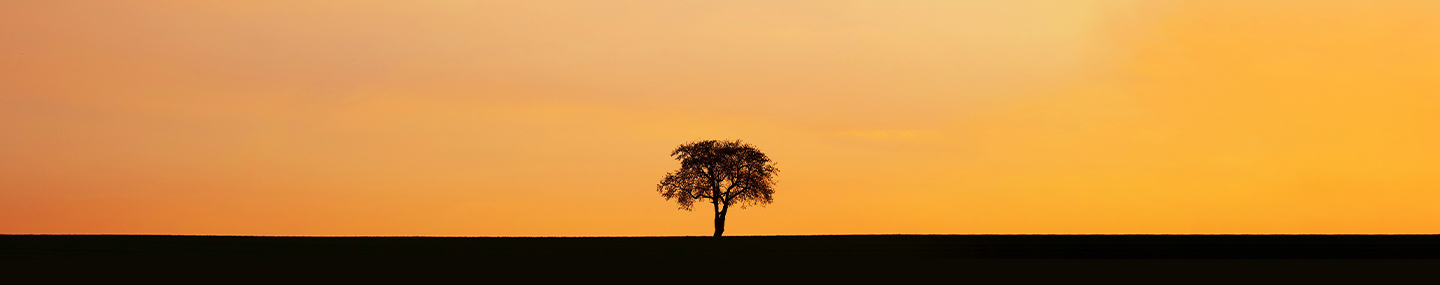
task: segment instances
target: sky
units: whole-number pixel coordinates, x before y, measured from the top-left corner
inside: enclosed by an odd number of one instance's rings
[[[1140,1],[797,1],[0,1],[0,234],[380,235],[387,236],[608,236],[709,235],[712,225],[708,207],[687,213],[655,192],[658,181],[680,164],[668,155],[682,142],[734,138],[753,144],[772,158],[780,170],[773,204],[729,212],[727,235],[873,234],[1013,234],[1436,233],[1440,223],[1440,52],[1440,1]]]

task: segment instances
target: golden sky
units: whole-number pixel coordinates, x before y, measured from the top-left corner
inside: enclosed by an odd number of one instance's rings
[[[743,139],[769,154],[781,168],[774,205],[730,212],[727,234],[971,233],[1436,233],[1440,225],[1440,1],[773,1],[266,1],[7,1],[0,4],[0,233],[125,233],[287,235],[707,235],[712,213],[681,211],[654,191],[663,174],[679,167],[668,152],[683,142],[706,139]]]

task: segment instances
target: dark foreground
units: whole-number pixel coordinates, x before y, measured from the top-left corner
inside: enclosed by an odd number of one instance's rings
[[[320,237],[167,236],[142,235],[0,235],[0,258],[620,258],[643,257],[700,258],[719,257],[756,258],[825,258],[848,257],[935,258],[1440,258],[1440,236],[1434,235],[879,235],[710,237],[608,237],[586,238]]]

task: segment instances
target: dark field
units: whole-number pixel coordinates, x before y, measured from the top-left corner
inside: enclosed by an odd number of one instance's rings
[[[585,238],[419,237],[269,237],[117,235],[0,235],[0,258],[623,258],[642,257],[699,258],[722,257],[751,258],[829,258],[862,257],[918,258],[1440,258],[1440,236],[1432,235],[849,235],[827,236],[748,236],[716,238],[704,237],[589,237]]]

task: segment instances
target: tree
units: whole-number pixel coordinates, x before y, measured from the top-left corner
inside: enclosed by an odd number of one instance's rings
[[[773,200],[775,177],[778,170],[769,158],[753,146],[737,140],[731,141],[707,140],[682,144],[670,154],[682,163],[679,170],[667,174],[657,186],[657,190],[667,201],[673,199],[679,204],[679,208],[691,212],[696,201],[709,202],[714,206],[714,237],[720,237],[724,230],[725,218],[731,206],[737,206],[742,209],[749,206],[770,204]]]

